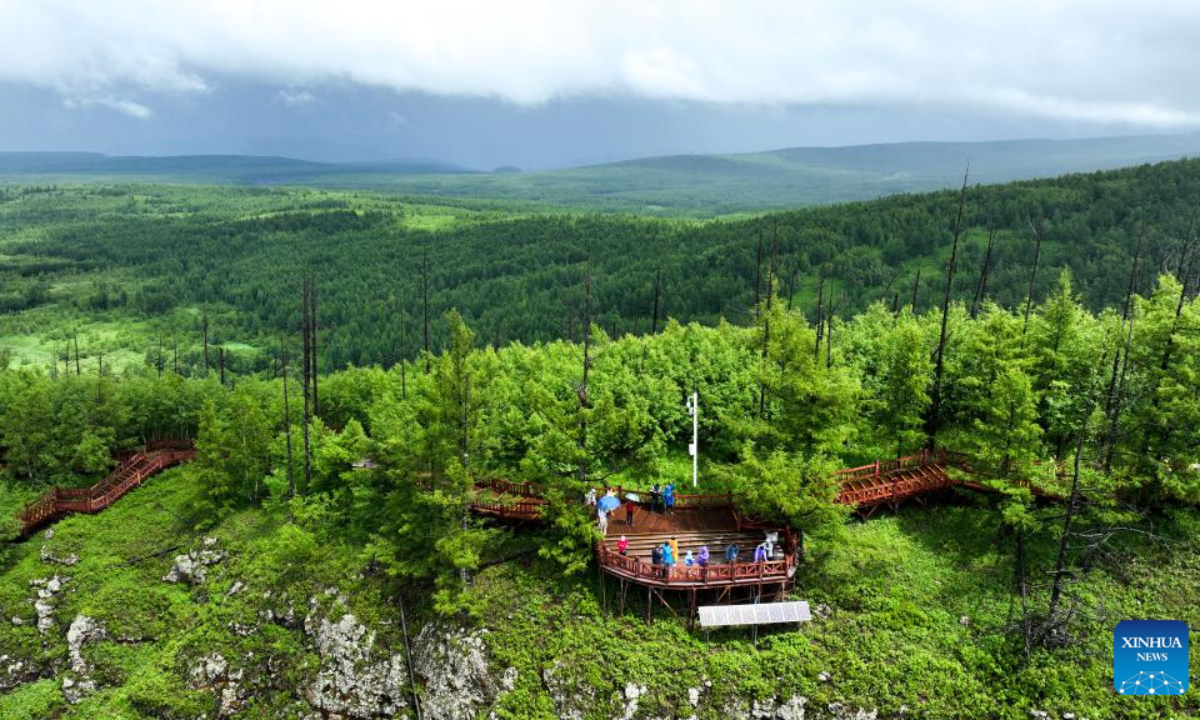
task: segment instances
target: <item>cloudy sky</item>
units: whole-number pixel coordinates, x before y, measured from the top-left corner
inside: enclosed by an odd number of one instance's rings
[[[1200,4],[1190,0],[1134,3],[1099,0],[895,0],[869,3],[850,0],[507,0],[392,2],[281,0],[0,0],[0,150],[74,149],[147,154],[210,152],[279,153],[319,159],[427,158],[482,168],[503,164],[550,167],[653,154],[755,150],[798,145],[1185,132],[1200,130]]]

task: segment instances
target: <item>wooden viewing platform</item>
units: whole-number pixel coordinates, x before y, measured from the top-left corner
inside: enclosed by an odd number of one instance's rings
[[[694,619],[700,594],[707,593],[715,603],[727,602],[739,593],[756,601],[766,596],[780,600],[792,584],[798,560],[796,535],[790,528],[746,520],[737,514],[732,495],[677,495],[674,513],[652,512],[640,504],[635,512],[633,526],[625,525],[626,513],[623,508],[611,513],[605,538],[597,545],[596,554],[601,578],[612,577],[619,582],[618,599],[619,611],[623,612],[630,586],[646,587],[646,619],[652,621],[651,609],[655,598],[675,612],[665,593],[679,590],[687,595],[689,623]],[[673,539],[678,546],[679,555],[671,567],[652,563],[652,549]],[[766,539],[768,532],[778,535],[772,558],[762,562],[751,562],[756,547]],[[686,566],[684,559],[689,549],[696,558],[701,547],[709,549],[709,564]],[[738,560],[726,562],[726,548],[732,544],[739,546]],[[618,553],[617,544],[622,535],[629,541],[625,555]]]
[[[52,487],[37,500],[26,507],[20,515],[23,536],[27,536],[41,526],[54,521],[69,513],[98,513],[151,476],[171,466],[192,460],[196,454],[190,441],[174,440],[163,440],[149,443],[140,450],[123,461],[101,481],[89,487],[77,488]]]

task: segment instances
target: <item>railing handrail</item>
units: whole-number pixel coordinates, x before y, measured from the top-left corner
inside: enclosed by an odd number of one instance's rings
[[[614,568],[630,574],[635,578],[669,585],[673,583],[700,583],[704,584],[730,582],[746,579],[780,579],[789,577],[795,561],[790,554],[781,559],[756,562],[710,563],[704,566],[699,565],[687,566],[680,562],[669,567],[662,564],[655,565],[636,556],[621,555],[611,550],[602,542],[598,550],[598,561],[602,567]]]
[[[148,443],[146,447],[127,458],[100,481],[90,486],[81,488],[65,488],[53,487],[23,509],[19,516],[25,533],[45,521],[66,512],[93,512],[107,507],[148,477],[165,468],[188,459],[194,454],[189,442],[172,439]]]

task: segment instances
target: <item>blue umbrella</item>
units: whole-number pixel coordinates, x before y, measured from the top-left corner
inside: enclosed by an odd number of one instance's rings
[[[610,512],[614,510],[620,506],[620,501],[616,496],[606,495],[598,500],[598,508],[603,511]]]

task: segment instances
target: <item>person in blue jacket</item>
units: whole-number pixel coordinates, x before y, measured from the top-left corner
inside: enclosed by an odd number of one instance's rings
[[[664,578],[669,579],[672,569],[675,564],[676,560],[672,552],[671,547],[667,542],[662,545],[662,559],[664,567]]]
[[[663,499],[665,512],[668,514],[673,514],[675,503],[675,488],[673,483],[668,483],[663,490]]]

